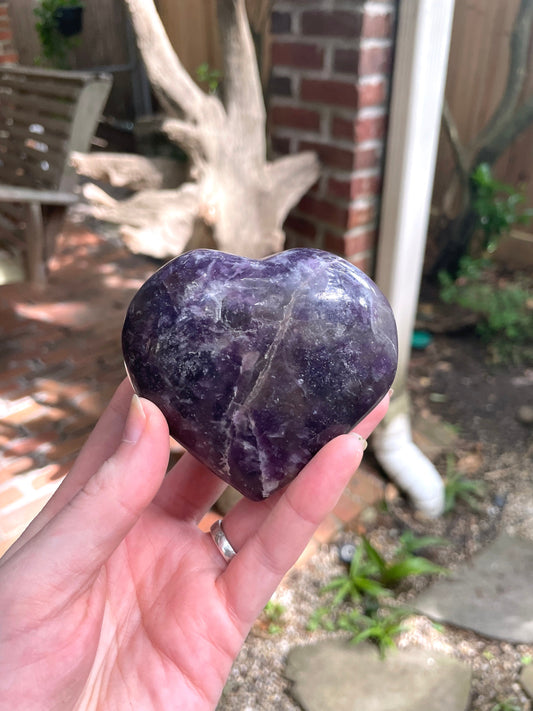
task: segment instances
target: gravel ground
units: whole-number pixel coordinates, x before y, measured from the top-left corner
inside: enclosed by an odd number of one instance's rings
[[[516,424],[514,413],[520,405],[530,401],[533,372],[515,369],[497,372],[488,369],[485,375],[469,381],[475,389],[474,403],[457,405],[457,390],[466,387],[460,368],[474,372],[474,361],[480,362],[475,343],[456,355],[456,344],[444,339],[439,339],[426,355],[416,357],[411,373],[413,401],[419,412],[452,423],[460,433],[454,449],[454,461],[464,476],[485,481],[486,493],[477,512],[460,503],[451,513],[435,521],[424,519],[400,496],[390,503],[386,510],[372,510],[365,518],[371,542],[386,555],[392,551],[401,532],[407,528],[419,535],[436,535],[448,539],[450,546],[434,549],[428,557],[452,569],[482,549],[501,532],[533,540],[533,443],[531,427]],[[256,623],[235,663],[217,711],[300,711],[290,694],[290,684],[283,675],[287,653],[293,646],[307,644],[338,633],[306,631],[307,623],[313,611],[325,603],[319,591],[330,580],[344,570],[338,554],[340,542],[358,542],[355,533],[346,532],[341,540],[325,546],[301,569],[290,573],[273,597],[284,607],[280,633],[269,635],[262,620]],[[512,644],[484,638],[472,632],[444,625],[437,628],[424,616],[414,616],[408,619],[408,628],[398,639],[398,647],[416,646],[445,652],[469,664],[473,672],[470,711],[495,711],[497,702],[512,702],[514,706],[496,708],[500,711],[531,711],[532,706],[518,682],[523,659],[533,655],[533,646]],[[407,604],[430,580],[418,578],[412,581],[399,595],[398,600]],[[499,420],[490,405],[494,401],[493,392],[498,392],[498,407],[503,408]],[[444,454],[436,464],[441,472],[447,471]],[[507,438],[501,428],[502,420],[510,424]],[[518,377],[525,386],[512,389]],[[509,398],[505,398],[505,378],[509,384]],[[432,399],[431,395],[437,386],[440,397]],[[463,393],[463,400],[469,399],[469,392]],[[476,424],[471,426],[474,408]]]
[[[268,635],[261,620],[255,624],[235,664],[217,711],[300,711],[300,707],[290,698],[290,684],[283,675],[287,653],[293,646],[307,644],[338,633],[308,632],[306,626],[311,614],[325,602],[319,591],[329,580],[343,572],[344,566],[339,560],[338,544],[325,545],[301,570],[292,571],[279,588],[273,599],[283,605],[282,632]],[[369,534],[372,544],[384,552],[392,550],[401,531],[408,527],[420,535],[432,534],[448,538],[453,545],[434,550],[433,560],[453,569],[481,548],[501,531],[533,540],[533,484],[524,473],[520,462],[510,467],[508,456],[496,461],[499,468],[491,473],[505,469],[505,480],[511,487],[504,508],[494,506],[489,499],[478,514],[464,509],[457,515],[431,523],[413,513],[407,503],[400,499],[389,506],[389,512],[379,512]],[[531,711],[531,704],[518,682],[522,659],[533,655],[533,646],[511,644],[484,638],[472,632],[443,625],[436,629],[428,619],[422,616],[412,616],[406,623],[408,629],[397,639],[398,647],[414,646],[444,652],[469,664],[473,672],[470,711],[492,711],[497,701],[512,699],[520,711]],[[399,602],[407,603],[430,582],[426,579],[415,579],[398,598]],[[358,542],[355,534],[346,533],[341,542]],[[500,488],[502,480],[501,473],[498,479]]]

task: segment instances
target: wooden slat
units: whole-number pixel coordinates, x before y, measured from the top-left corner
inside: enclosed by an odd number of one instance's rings
[[[0,182],[21,187],[51,190],[70,189],[72,172],[68,162],[68,152],[74,147],[81,150],[88,150],[87,130],[84,126],[91,126],[91,132],[109,87],[109,80],[103,82],[90,75],[83,75],[85,85],[74,104],[66,101],[20,94],[3,103],[0,113]],[[60,119],[43,114],[42,109],[72,113],[68,120],[69,131],[65,133],[66,118]],[[57,136],[48,133],[48,124],[62,128],[63,136]],[[28,127],[33,124],[41,124],[44,133],[31,133]],[[26,106],[21,111],[15,102],[21,102]],[[65,81],[70,82],[70,75],[66,74]]]
[[[37,77],[32,79],[23,79],[15,75],[0,76],[1,86],[11,89],[14,94],[30,94],[35,96],[63,97],[75,100],[79,94],[82,88],[79,81],[71,84],[57,81],[44,80]]]
[[[20,157],[4,156],[2,154],[0,169],[0,183],[15,184],[15,185],[44,187],[48,189],[56,189],[59,184],[61,173],[58,167],[51,165],[49,170],[44,170],[41,166],[41,161],[35,162],[32,157],[27,157],[22,161]]]
[[[66,159],[65,154],[60,160],[60,154],[52,152],[48,158],[48,154],[36,150],[32,150],[29,146],[19,146],[14,142],[13,150],[9,144],[3,145],[0,144],[0,160],[4,165],[9,167],[13,170],[20,166],[22,166],[26,163],[34,163],[40,166],[43,161],[47,161],[48,167],[42,168],[47,171],[49,167],[63,166]]]
[[[73,193],[53,191],[48,191],[19,188],[0,184],[0,202],[12,201],[13,202],[40,202],[44,204],[57,205],[63,205],[72,204],[76,202],[79,198]]]
[[[7,140],[16,139],[20,139],[22,147],[26,148],[28,140],[44,144],[48,147],[47,156],[53,153],[64,155],[67,144],[66,137],[61,138],[50,134],[47,130],[46,121],[45,122],[45,131],[42,133],[29,132],[29,127],[23,126],[15,126],[9,130],[10,135]]]
[[[23,228],[16,225],[10,227],[8,222],[4,224],[2,216],[0,213],[0,239],[3,247],[9,249],[10,248],[16,253],[25,253],[26,249],[26,242],[24,239],[24,235]]]
[[[79,71],[73,72],[69,70],[60,70],[30,66],[24,66],[20,65],[0,66],[0,76],[19,76],[24,80],[28,77],[37,78],[46,81],[59,80],[64,83],[78,84],[83,85],[94,77],[94,73],[90,71]]]
[[[5,97],[0,94],[0,101],[4,104],[3,109],[4,114],[11,112],[15,117],[21,109],[30,109],[33,113],[36,121],[38,116],[49,114],[54,116],[71,117],[75,109],[75,104],[67,100],[56,100],[45,97],[36,98],[30,95],[12,95]]]
[[[68,158],[70,150],[88,150],[90,140],[109,92],[111,78],[102,76],[98,81],[92,74],[78,74],[25,70],[21,67],[14,72],[0,71],[0,227],[15,237],[21,232],[30,279],[34,282],[44,284],[46,277],[47,245],[53,246],[54,233],[67,206],[77,201],[78,197],[70,191],[73,173]],[[43,205],[49,206],[46,212],[49,222],[44,224]],[[29,130],[34,125],[40,125],[42,131]],[[21,217],[16,205],[22,205],[24,213]]]
[[[49,132],[57,136],[66,136],[70,135],[71,129],[71,122],[69,118],[54,117],[49,115],[36,117],[35,112],[29,109],[27,110],[17,110],[17,121],[28,126],[34,124],[43,126]],[[8,130],[12,124],[11,115],[7,113],[7,109],[0,104],[0,130]]]
[[[21,188],[25,188],[32,187],[41,190],[57,190],[61,175],[54,171],[44,171],[38,167],[29,163],[25,163],[23,168],[19,168],[16,173],[12,170],[8,169],[0,168],[0,183],[5,183],[9,181],[8,185],[14,185]]]
[[[43,152],[36,148],[34,148],[30,145],[26,145],[22,154],[26,162],[39,167],[43,171],[48,173],[54,171],[62,171],[65,165],[67,158],[65,151],[61,152],[52,150],[48,152]],[[44,161],[48,165],[42,168],[42,164]]]
[[[8,202],[0,201],[0,211],[3,216],[10,219],[15,221],[19,221],[22,216],[22,212],[21,205],[17,203]]]
[[[9,238],[9,233],[19,229],[20,215],[16,220],[11,218],[11,216],[4,214],[3,205],[0,200],[0,228],[4,230],[7,234],[3,239]]]
[[[55,190],[56,181],[52,181],[49,179],[43,179],[39,176],[35,176],[29,171],[25,171],[19,174],[15,175],[11,173],[3,173],[0,168],[0,184],[7,179],[10,180],[10,184],[14,187],[21,189],[27,189],[28,184],[34,185],[34,189],[41,190]]]

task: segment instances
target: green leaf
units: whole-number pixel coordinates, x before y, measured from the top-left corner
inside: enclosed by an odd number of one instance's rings
[[[398,538],[401,545],[400,551],[410,553],[414,553],[426,548],[435,547],[441,547],[450,545],[451,542],[441,537],[433,536],[418,536],[410,530],[407,530]]]
[[[376,627],[369,627],[356,634],[352,640],[353,644],[357,644],[367,639],[374,637],[376,632]]]
[[[345,576],[341,576],[336,578],[335,578],[328,583],[321,589],[321,593],[329,592],[329,591],[337,589],[344,586],[350,580]]]
[[[361,620],[362,614],[358,611],[352,611],[352,613],[344,614],[340,615],[337,621],[337,628],[343,630],[348,631],[354,634],[358,631],[361,624]]]
[[[362,577],[358,577],[353,580],[358,589],[374,597],[389,596],[392,594],[391,591],[384,587],[380,582],[367,578]]]
[[[446,568],[436,564],[423,557],[417,556],[412,556],[399,561],[390,565],[385,572],[383,576],[383,582],[387,585],[392,585],[410,576],[416,575],[437,574],[443,574],[448,572]]]
[[[361,546],[357,546],[355,550],[350,563],[349,572],[350,578],[357,574],[363,562],[364,552],[363,548]]]
[[[488,163],[480,163],[472,173],[472,179],[476,184],[481,185],[479,186],[489,184],[492,180],[491,168]]]
[[[367,538],[363,536],[362,540],[365,552],[369,560],[375,565],[379,572],[383,572],[386,568],[387,564],[385,560],[371,544]]]
[[[444,632],[445,628],[443,624],[435,622],[432,622],[431,624],[432,626],[437,632],[442,633]]]
[[[357,591],[353,586],[350,580],[346,580],[344,585],[340,586],[337,592],[332,601],[332,606],[337,606],[350,597],[353,599],[358,599],[358,595]]]
[[[307,624],[307,629],[310,631],[315,631],[322,627],[324,622],[324,618],[329,614],[330,610],[328,607],[323,606],[316,609],[312,614]]]

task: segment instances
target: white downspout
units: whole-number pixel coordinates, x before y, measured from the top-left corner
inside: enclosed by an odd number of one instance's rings
[[[434,466],[412,441],[407,390],[407,375],[422,272],[446,78],[455,0],[400,0],[391,104],[376,272],[376,281],[389,300],[397,319],[399,344],[399,366],[394,386],[395,393],[388,416],[373,436],[374,453],[384,470],[412,499],[415,506],[426,515],[437,516],[443,511],[444,489],[442,479]]]

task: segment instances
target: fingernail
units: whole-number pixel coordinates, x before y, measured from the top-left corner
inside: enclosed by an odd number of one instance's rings
[[[361,447],[363,452],[365,451],[368,445],[367,440],[362,437],[362,436],[355,432],[352,432],[352,435],[361,442]]]
[[[146,421],[146,417],[139,397],[135,393],[132,398],[122,437],[122,441],[126,442],[130,444],[135,444],[139,439],[144,429]]]
[[[392,398],[394,392],[394,388],[390,388],[388,392],[389,397]]]

